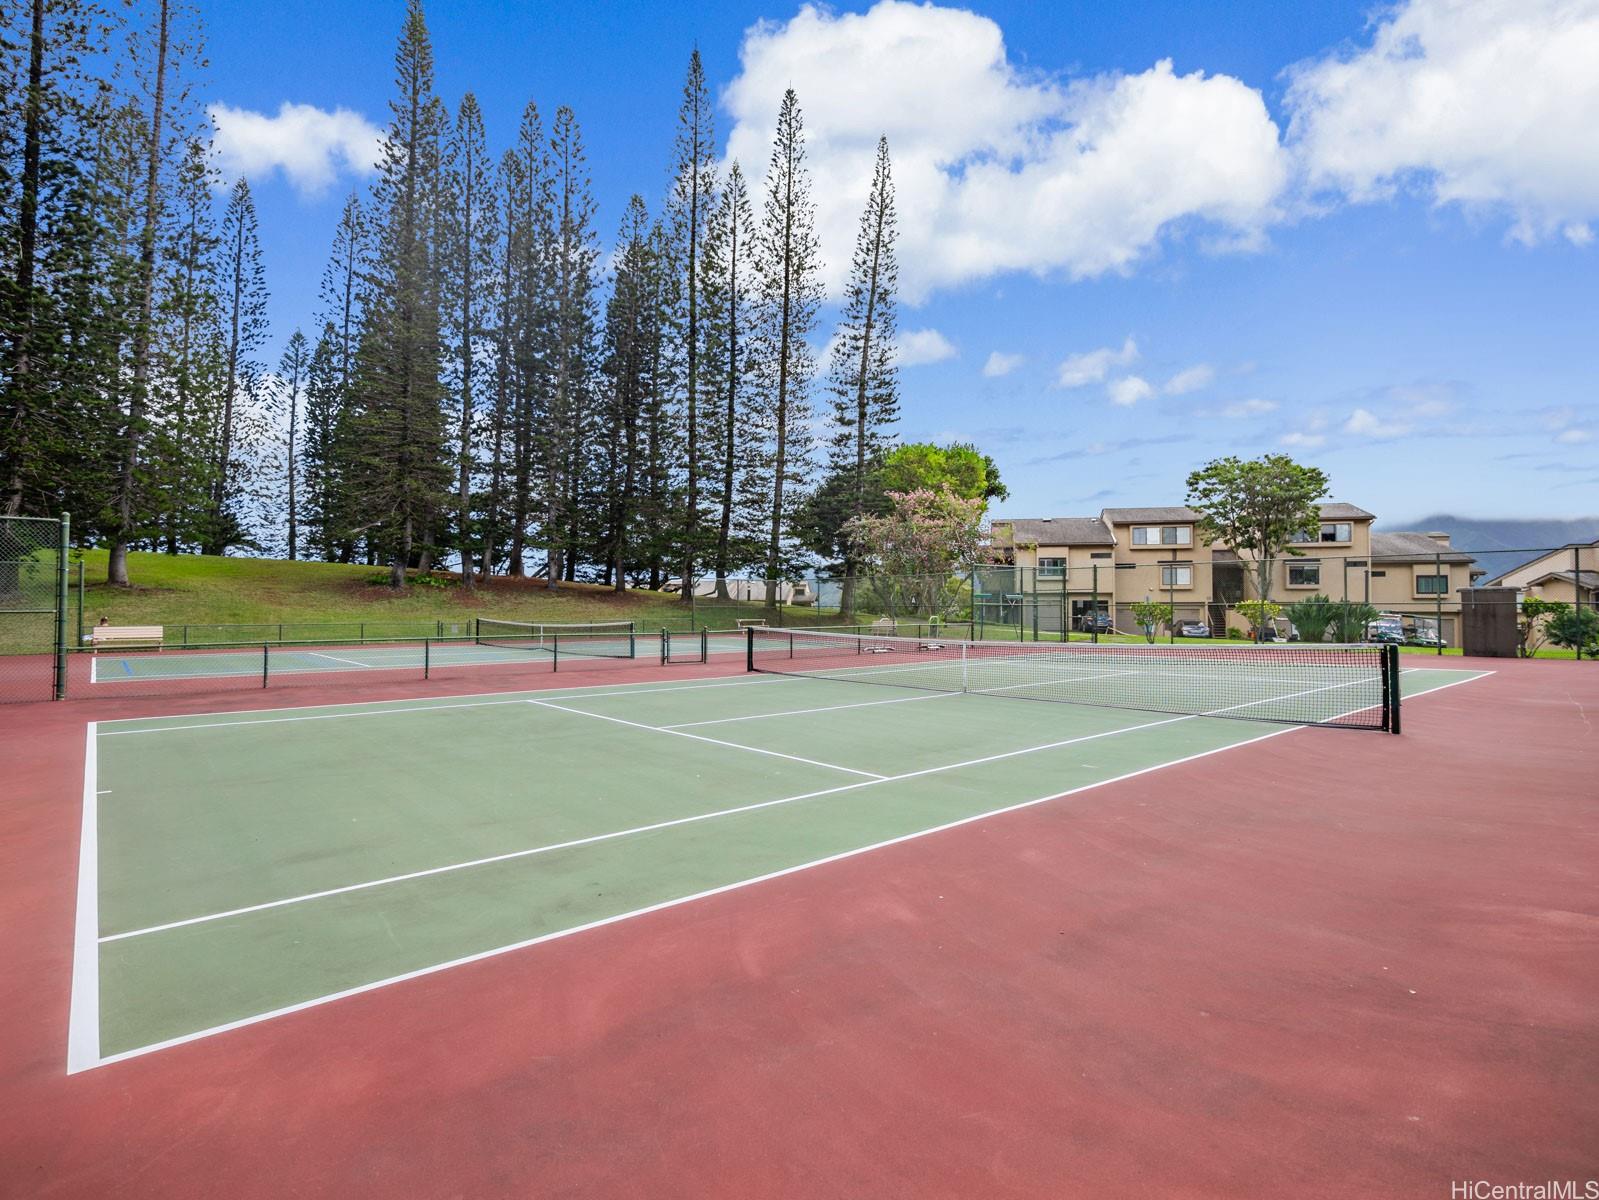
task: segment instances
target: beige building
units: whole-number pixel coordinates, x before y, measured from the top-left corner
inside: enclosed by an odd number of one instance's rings
[[[1484,586],[1514,587],[1523,595],[1591,607],[1599,602],[1599,538],[1589,543],[1569,543],[1485,582]]]
[[[1021,618],[1053,632],[1064,623],[1084,629],[1096,610],[1108,616],[1119,631],[1135,630],[1131,605],[1146,598],[1172,603],[1177,621],[1202,620],[1216,633],[1247,625],[1234,606],[1256,595],[1255,565],[1248,555],[1204,541],[1198,530],[1198,514],[1185,506],[1103,509],[1098,516],[994,520],[993,545],[1000,565],[981,571],[979,587],[988,613],[1027,609]],[[1460,608],[1459,590],[1471,584],[1473,558],[1451,547],[1447,535],[1436,533],[1373,533],[1374,515],[1349,503],[1322,504],[1318,531],[1298,540],[1297,555],[1284,555],[1274,563],[1270,597],[1285,605],[1313,595],[1367,602],[1414,625],[1437,626],[1446,641],[1454,639]]]

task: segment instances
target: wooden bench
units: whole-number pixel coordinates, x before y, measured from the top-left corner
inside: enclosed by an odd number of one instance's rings
[[[106,625],[92,627],[89,640],[95,653],[102,647],[146,647],[153,646],[159,650],[163,644],[164,631],[162,626],[117,626]]]

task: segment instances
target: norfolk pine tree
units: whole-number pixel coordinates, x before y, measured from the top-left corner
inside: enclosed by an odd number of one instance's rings
[[[871,186],[857,236],[842,321],[834,342],[829,384],[833,395],[833,430],[829,458],[830,473],[843,477],[842,510],[825,522],[843,532],[851,519],[874,515],[869,477],[872,467],[891,443],[889,432],[898,415],[898,385],[895,358],[897,265],[895,253],[896,217],[887,139],[881,138],[878,145]],[[846,534],[838,539],[843,555],[844,576],[840,609],[846,619],[853,614],[855,585],[862,558]]]
[[[767,607],[775,607],[778,601],[778,578],[786,566],[787,504],[807,479],[811,462],[811,388],[815,367],[809,344],[822,294],[814,209],[804,157],[803,123],[794,89],[784,92],[767,178],[763,220],[757,239],[759,328],[755,348],[765,439],[761,475],[771,488],[765,562]]]

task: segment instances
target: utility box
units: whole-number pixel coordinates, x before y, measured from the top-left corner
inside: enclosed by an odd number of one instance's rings
[[[1475,587],[1458,589],[1462,600],[1462,652],[1468,656],[1499,657],[1517,657],[1520,642],[1518,589],[1511,587]]]

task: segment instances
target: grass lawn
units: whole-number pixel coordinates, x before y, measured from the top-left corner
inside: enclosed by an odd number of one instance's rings
[[[136,553],[129,554],[130,589],[105,584],[106,550],[89,550],[82,553],[85,569],[84,623],[87,628],[104,616],[113,624],[159,624],[170,628],[182,625],[337,622],[464,622],[476,617],[555,622],[634,620],[642,628],[687,625],[687,614],[676,597],[645,591],[618,594],[597,584],[565,584],[551,592],[541,581],[496,577],[477,589],[415,585],[398,595],[385,586],[386,570],[369,566],[213,556]]]

